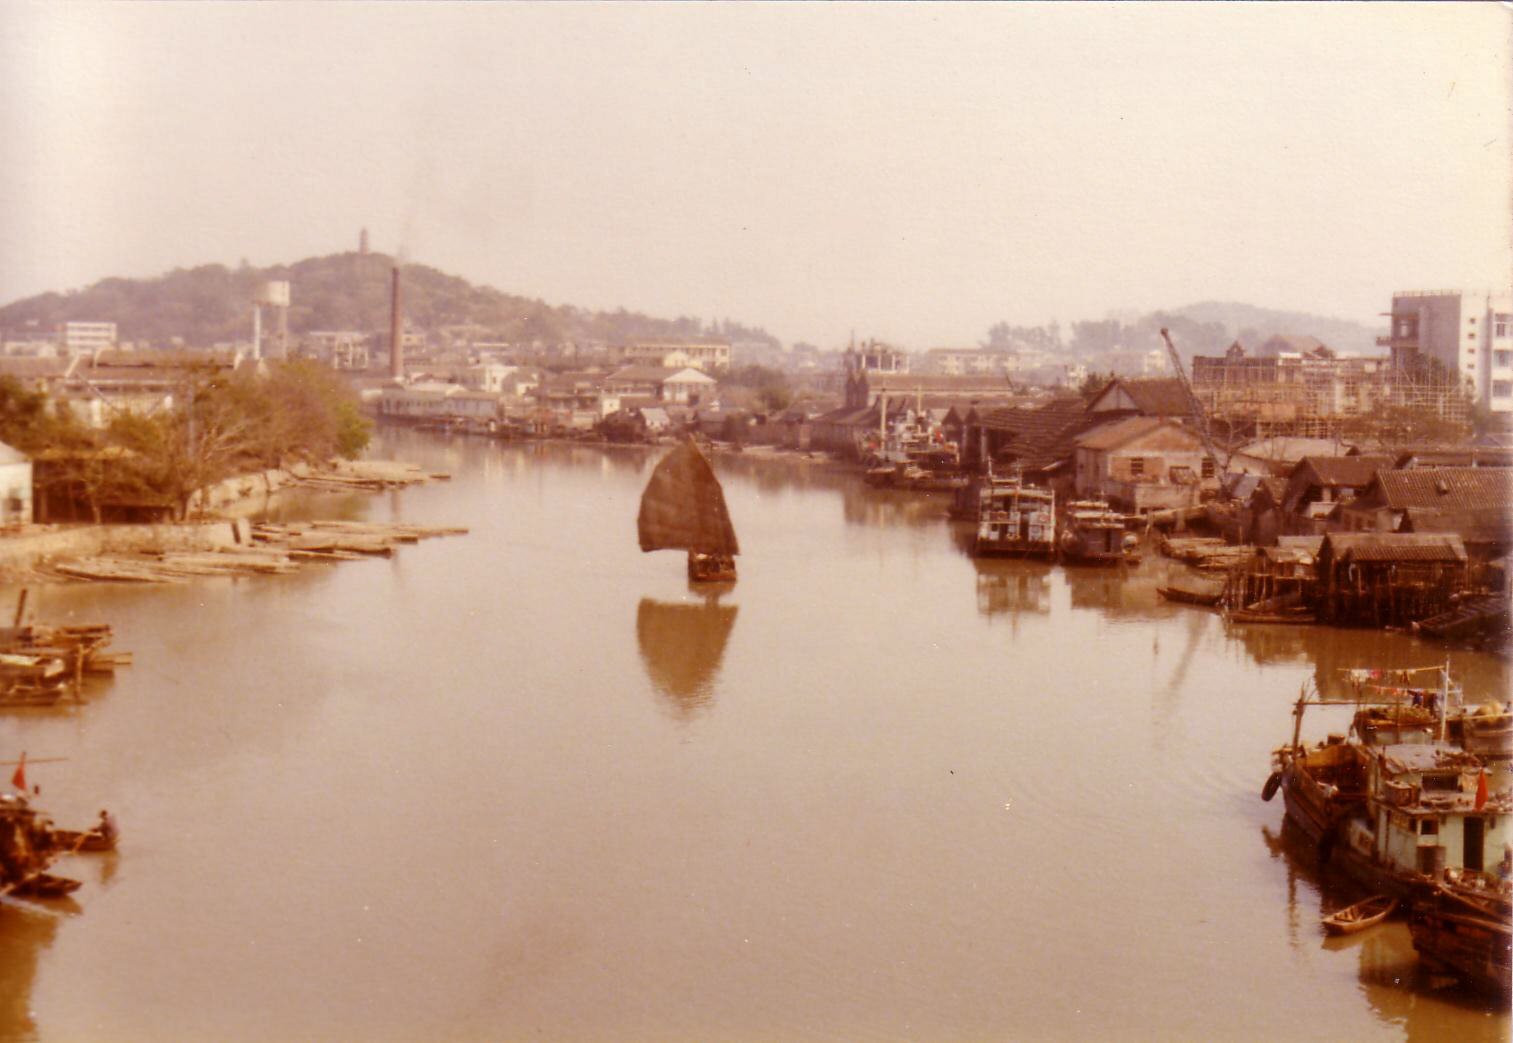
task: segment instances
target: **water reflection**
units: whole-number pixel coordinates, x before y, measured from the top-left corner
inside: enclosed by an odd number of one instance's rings
[[[741,453],[720,452],[711,455],[711,462],[720,477],[739,476],[766,494],[793,491],[847,490],[861,483],[855,472],[824,457],[807,457],[791,454],[779,456],[753,452]]]
[[[945,523],[950,497],[945,494],[923,494],[915,492],[871,488],[854,478],[842,488],[844,516],[847,522],[855,525],[920,527]]]
[[[1226,631],[1259,666],[1312,663],[1314,688],[1326,698],[1353,701],[1357,695],[1345,679],[1345,671],[1362,668],[1388,670],[1426,667],[1449,662],[1452,676],[1465,686],[1468,698],[1506,698],[1503,667],[1495,658],[1465,650],[1448,649],[1440,644],[1393,632],[1304,625],[1268,624],[1227,624]]]
[[[1271,858],[1284,864],[1286,875],[1286,932],[1290,947],[1299,953],[1320,951],[1344,958],[1355,952],[1359,988],[1374,1013],[1384,1022],[1404,1026],[1409,1041],[1504,1040],[1504,1022],[1492,1016],[1505,1011],[1497,1002],[1452,985],[1426,970],[1417,957],[1406,924],[1397,918],[1357,935],[1327,936],[1320,923],[1320,917],[1360,899],[1363,895],[1334,876],[1322,873],[1314,846],[1285,818],[1280,830],[1267,826],[1261,827],[1262,840]]]
[[[1042,562],[1010,559],[975,559],[977,609],[984,617],[1005,614],[1015,617],[1022,613],[1048,614],[1051,606],[1051,565]]]
[[[1165,603],[1156,590],[1160,582],[1158,572],[1150,567],[1117,566],[1113,567],[1063,566],[1073,607],[1097,609],[1105,615],[1117,618],[1150,618],[1164,612]]]
[[[57,931],[58,916],[53,912],[21,902],[8,901],[0,902],[0,936],[4,941],[5,960],[0,960],[0,1038],[28,1040],[39,1038],[32,1010],[32,995],[40,953],[51,946]]]
[[[712,703],[717,679],[727,643],[738,613],[738,605],[720,605],[715,595],[694,603],[670,603],[644,597],[639,603],[636,616],[636,631],[639,648],[648,677],[655,689],[666,698],[676,717],[689,719]]]

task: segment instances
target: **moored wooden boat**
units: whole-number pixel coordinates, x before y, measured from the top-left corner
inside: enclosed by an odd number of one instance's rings
[[[1348,934],[1360,932],[1385,920],[1397,906],[1397,900],[1389,895],[1375,895],[1322,917],[1321,922],[1326,931],[1332,934]]]
[[[53,837],[59,849],[65,853],[92,853],[113,851],[116,847],[116,838],[97,828],[85,831],[65,830],[53,830]]]
[[[1287,606],[1285,607],[1249,607],[1230,610],[1226,617],[1233,623],[1272,624],[1312,624],[1318,621],[1313,612],[1302,606]]]
[[[1222,591],[1208,592],[1194,591],[1176,587],[1160,586],[1156,591],[1164,598],[1174,602],[1212,607],[1217,604],[1222,595]]]
[[[81,881],[44,872],[39,872],[11,887],[11,893],[28,897],[43,898],[54,898],[66,896],[81,887]]]
[[[1051,558],[1056,554],[1054,493],[1049,489],[1025,485],[1017,478],[990,478],[980,489],[980,506],[973,548],[974,557],[1013,556]]]
[[[1436,970],[1446,972],[1476,990],[1506,997],[1513,988],[1513,901],[1506,881],[1455,884],[1424,881],[1413,894],[1408,926],[1414,947],[1422,960]]]
[[[1133,534],[1126,531],[1123,516],[1113,511],[1105,501],[1072,501],[1066,506],[1058,540],[1059,555],[1063,561],[1075,564],[1106,565],[1138,562],[1139,557],[1135,550],[1138,540]]]

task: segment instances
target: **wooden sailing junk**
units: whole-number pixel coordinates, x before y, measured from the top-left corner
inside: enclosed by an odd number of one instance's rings
[[[733,581],[736,577],[735,560],[739,548],[720,485],[710,465],[691,438],[685,440],[665,456],[655,468],[642,497],[638,518],[639,543],[643,552],[665,549],[687,550],[689,580],[697,582]]]

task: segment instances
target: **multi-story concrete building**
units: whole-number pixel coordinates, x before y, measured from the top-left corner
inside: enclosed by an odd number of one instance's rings
[[[638,343],[625,346],[620,352],[621,360],[626,366],[642,365],[676,369],[692,368],[705,372],[713,372],[727,370],[731,363],[731,345],[727,342],[677,342],[673,343]]]
[[[66,353],[74,355],[88,355],[100,350],[115,348],[117,340],[117,325],[113,322],[83,321],[70,321],[63,323],[59,331],[59,338]]]
[[[1456,290],[1404,291],[1393,294],[1390,333],[1378,343],[1390,348],[1394,366],[1402,371],[1418,371],[1431,361],[1469,393],[1475,402],[1498,414],[1513,415],[1513,292],[1465,292]]]
[[[1018,356],[1009,352],[975,348],[932,348],[925,353],[924,370],[929,373],[953,376],[1011,372],[1018,367]]]

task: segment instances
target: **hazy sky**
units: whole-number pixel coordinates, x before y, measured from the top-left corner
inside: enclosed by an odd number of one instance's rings
[[[914,348],[977,342],[998,319],[1021,323],[1100,317],[1108,310],[1230,299],[1376,322],[1395,289],[1506,286],[1513,282],[1513,12],[1503,4],[1154,5],[722,4],[0,4],[0,301],[209,262],[270,264],[352,249],[365,225],[375,248],[546,302],[735,319],[832,347],[854,330]]]

